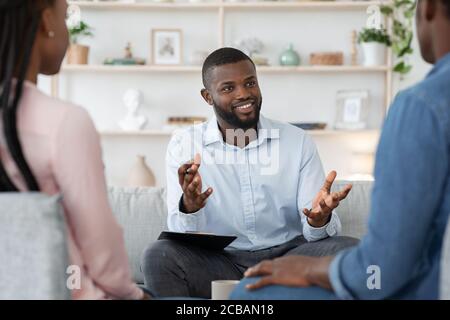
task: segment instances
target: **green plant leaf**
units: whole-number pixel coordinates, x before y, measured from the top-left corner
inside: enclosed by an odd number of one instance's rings
[[[398,8],[402,6],[404,6],[411,5],[411,1],[409,0],[402,0],[398,1],[395,1],[394,4],[395,7]]]
[[[405,66],[401,72],[401,74],[405,74],[409,73],[412,69],[412,65],[409,65]]]
[[[83,21],[79,21],[81,22],[76,26],[69,28],[69,33],[71,42],[73,43],[77,43],[79,38],[84,36],[85,37],[93,36],[92,30],[93,30],[88,24]]]
[[[399,54],[398,52],[398,57],[402,57],[408,53],[410,49],[411,51],[412,49],[407,46],[403,46],[405,47],[401,48]]]
[[[398,72],[400,72],[405,67],[405,63],[402,61],[398,63],[394,66],[393,71]]]
[[[390,25],[390,30],[385,33],[390,37],[384,42],[392,46],[392,51],[397,62],[394,67],[393,70],[403,75],[411,71],[413,65],[406,64],[405,60],[407,56],[413,53],[412,45],[413,33],[413,20],[416,10],[416,0],[393,0],[392,4],[382,5],[380,11],[383,15],[391,21]],[[361,36],[361,40],[372,39],[372,41],[377,41],[373,39],[381,39],[376,35],[365,34]]]
[[[374,29],[363,28],[363,29],[358,35],[358,41],[359,43],[364,42],[362,43],[371,42],[376,42],[385,44],[390,47],[391,42],[390,37],[387,33],[385,29]]]
[[[400,54],[401,48],[398,46],[400,45],[396,42],[395,41],[392,45],[392,49],[394,53],[394,54],[398,56],[399,52]]]
[[[389,6],[385,5],[382,5],[380,8],[380,12],[385,15],[387,16],[392,14],[393,12],[393,8]]]
[[[415,11],[416,10],[408,10],[404,12],[404,17],[406,18],[410,18],[414,17]]]

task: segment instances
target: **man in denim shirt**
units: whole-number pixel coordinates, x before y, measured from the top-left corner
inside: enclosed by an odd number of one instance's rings
[[[342,252],[334,257],[315,257],[291,256],[263,262],[247,270],[245,279],[233,293],[232,298],[239,299],[437,299],[439,295],[440,258],[444,234],[450,210],[450,0],[419,0],[416,17],[417,27],[422,56],[426,61],[436,65],[425,79],[417,85],[398,94],[390,110],[385,122],[376,157],[375,178],[368,232],[359,245]],[[370,279],[371,275],[377,276],[378,280]]]

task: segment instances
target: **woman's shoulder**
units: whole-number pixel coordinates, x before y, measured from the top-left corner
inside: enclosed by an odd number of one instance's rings
[[[56,128],[69,122],[78,126],[92,125],[92,121],[87,111],[82,107],[49,95],[40,90],[36,87],[27,83],[24,92],[21,108],[25,114],[25,118],[29,119],[33,119],[33,123],[38,124],[37,119],[43,119],[42,124],[50,128]]]

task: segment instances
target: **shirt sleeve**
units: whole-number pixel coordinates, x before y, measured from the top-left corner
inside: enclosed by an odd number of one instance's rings
[[[331,283],[337,295],[342,298],[375,299],[383,299],[393,297],[421,272],[421,261],[425,260],[430,239],[434,214],[439,207],[443,195],[449,160],[447,154],[444,131],[439,122],[436,115],[422,98],[416,96],[409,92],[403,92],[397,96],[386,120],[381,137],[376,157],[375,176],[367,234],[358,246],[340,254],[333,260],[329,273]],[[368,285],[368,278],[377,270],[380,282],[377,289]]]
[[[117,223],[110,208],[107,195],[107,188],[104,176],[104,166],[102,161],[101,148],[98,134],[87,112],[81,108],[73,108],[66,113],[57,131],[52,153],[53,164],[55,177],[63,197],[63,204],[70,229],[76,245],[79,249],[84,265],[79,268],[85,270],[94,283],[106,293],[109,297],[123,299],[138,299],[142,297],[143,293],[132,280],[130,271],[121,228]]]
[[[311,137],[305,134],[305,137],[302,148],[302,161],[300,169],[298,194],[297,201],[298,211],[301,217],[303,235],[308,242],[317,241],[327,237],[337,235],[341,230],[341,225],[340,220],[336,212],[333,212],[330,220],[325,226],[318,228],[313,227],[308,223],[307,218],[303,213],[304,208],[311,208],[313,199],[317,195],[325,180],[324,170],[316,147]]]
[[[204,215],[205,207],[194,213],[187,214],[180,211],[180,202],[183,192],[179,183],[178,170],[181,165],[193,158],[194,153],[184,148],[185,145],[192,145],[186,140],[190,140],[181,133],[174,136],[169,143],[167,150],[166,157],[167,190],[168,224],[169,230],[178,232],[197,231],[201,231],[201,228],[204,224]]]

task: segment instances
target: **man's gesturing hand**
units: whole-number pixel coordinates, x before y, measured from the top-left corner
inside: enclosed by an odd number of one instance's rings
[[[338,207],[340,201],[344,200],[349,193],[352,187],[351,184],[345,186],[341,191],[335,192],[331,192],[331,188],[334,181],[336,177],[336,171],[331,171],[328,175],[324,184],[318,193],[313,201],[312,209],[303,209],[303,213],[308,217],[308,222],[311,226],[316,227],[321,227],[328,223],[333,210]]]
[[[201,177],[199,173],[199,169],[201,162],[201,158],[199,154],[196,154],[194,159],[183,165],[178,169],[179,182],[181,187],[182,187],[183,193],[182,199],[184,208],[186,212],[184,213],[193,213],[199,210],[205,206],[208,198],[213,192],[212,188],[208,188],[204,193],[201,192],[202,188],[202,181]]]

